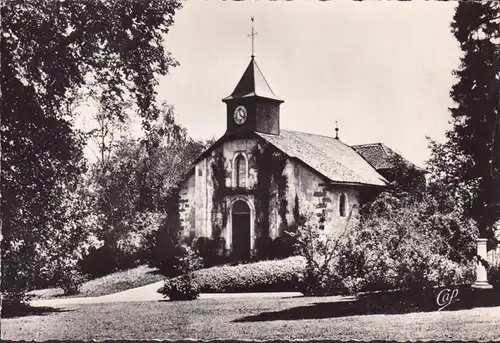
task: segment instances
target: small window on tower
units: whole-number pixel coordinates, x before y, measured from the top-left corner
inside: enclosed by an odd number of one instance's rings
[[[198,168],[198,176],[202,176],[203,174],[202,168]]]
[[[341,217],[345,217],[346,215],[346,196],[343,192],[340,196],[339,203],[339,212]]]

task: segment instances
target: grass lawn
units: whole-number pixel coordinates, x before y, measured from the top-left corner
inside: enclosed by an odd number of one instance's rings
[[[444,311],[418,312],[404,311],[381,309],[357,306],[359,302],[349,298],[333,297],[309,297],[279,298],[266,298],[200,299],[186,302],[153,301],[147,302],[69,305],[46,314],[6,319],[2,319],[1,335],[4,340],[77,340],[132,339],[182,339],[189,338],[206,340],[221,339],[250,339],[254,340],[291,339],[385,340],[500,340],[500,307],[490,307]]]
[[[85,282],[80,289],[80,293],[70,297],[92,297],[106,295],[150,284],[159,281],[164,280],[164,276],[157,273],[157,269],[148,267],[144,265],[131,269],[117,272]],[[60,288],[51,288],[49,289],[37,290],[29,293],[33,295],[33,299],[48,299],[63,296],[63,290]]]

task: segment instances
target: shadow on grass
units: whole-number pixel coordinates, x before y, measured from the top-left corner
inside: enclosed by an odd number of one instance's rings
[[[420,292],[407,292],[399,291],[360,295],[356,298],[347,298],[329,302],[314,302],[309,305],[296,307],[284,310],[272,312],[264,312],[257,315],[247,316],[233,321],[236,322],[258,322],[263,321],[286,320],[318,319],[379,314],[402,314],[416,312],[428,312],[441,310],[446,311],[454,311],[479,307],[489,307],[500,306],[500,292],[496,290],[475,290],[466,285],[454,288],[459,291],[449,305],[443,307],[443,298],[440,302],[441,306],[437,304],[437,296],[443,289],[424,290]]]
[[[38,307],[27,305],[18,305],[16,306],[2,306],[1,314],[1,318],[12,318],[28,316],[34,316],[47,315],[53,313],[69,312],[73,310],[57,308],[49,307]]]

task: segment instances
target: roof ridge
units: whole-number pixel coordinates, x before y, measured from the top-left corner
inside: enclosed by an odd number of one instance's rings
[[[310,135],[322,137],[333,139],[342,143],[345,145],[347,145],[347,144],[343,142],[339,139],[336,139],[335,137],[319,134],[302,131],[295,130],[283,129],[280,131],[284,131],[295,132]]]
[[[306,165],[310,167],[316,172],[333,182],[345,182],[379,186],[383,186],[387,184],[387,180],[381,175],[356,151],[352,147],[333,137],[304,132],[284,129],[280,135],[274,135],[256,132],[256,134],[292,158],[296,158]]]
[[[275,97],[279,98],[274,92],[268,82],[266,78],[262,72],[255,59],[256,58],[252,58],[254,66],[258,71],[260,75],[271,92]],[[255,80],[256,74],[254,71],[253,75],[254,79],[254,84],[255,84]],[[258,94],[256,93],[256,95],[260,95]],[[255,85],[254,87],[255,90]]]
[[[387,157],[391,157],[389,155],[389,150],[388,152],[389,148],[386,146],[384,145],[386,144],[380,143],[379,142],[380,145]]]
[[[366,147],[380,145],[385,145],[384,143],[380,142],[375,142],[377,143],[372,143],[360,144],[352,145],[352,147]]]

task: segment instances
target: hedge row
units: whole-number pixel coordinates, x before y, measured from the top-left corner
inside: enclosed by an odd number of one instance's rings
[[[298,282],[302,277],[305,266],[305,258],[298,256],[294,256],[281,260],[270,260],[234,266],[219,266],[195,271],[192,275],[194,280],[200,287],[200,291],[206,293],[256,292],[291,291],[296,291]],[[157,291],[164,294],[164,286]],[[166,284],[176,279],[166,279]]]

